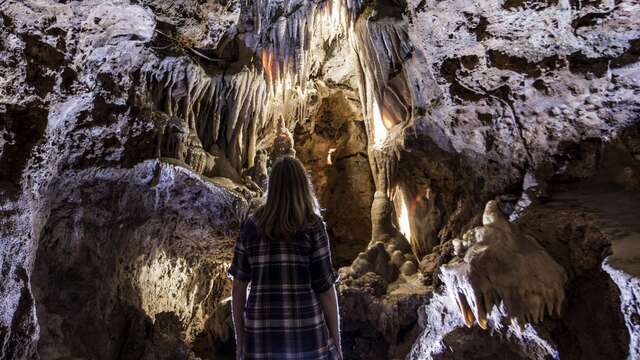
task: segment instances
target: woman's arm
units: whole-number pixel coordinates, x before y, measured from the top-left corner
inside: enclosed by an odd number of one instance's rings
[[[240,354],[242,353],[242,349],[244,345],[245,334],[244,321],[244,315],[248,282],[242,281],[234,277],[232,285],[232,316],[236,338],[236,359],[240,359]]]
[[[339,328],[339,314],[336,289],[334,284],[328,290],[323,292],[318,295],[328,328],[331,336],[334,340],[339,351],[341,359],[342,358],[341,343]]]

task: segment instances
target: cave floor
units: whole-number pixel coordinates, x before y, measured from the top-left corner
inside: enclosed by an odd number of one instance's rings
[[[612,255],[607,259],[610,265],[635,277],[640,277],[640,193],[636,191],[630,191],[611,185],[589,185],[555,193],[553,199],[548,205],[553,205],[580,207],[598,216],[601,221],[600,225],[603,232],[610,237],[612,245]]]

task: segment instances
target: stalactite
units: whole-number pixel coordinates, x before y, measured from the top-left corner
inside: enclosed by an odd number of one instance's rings
[[[155,109],[183,120],[189,132],[197,134],[188,141],[188,146],[195,147],[184,160],[198,172],[211,166],[203,166],[201,149],[209,153],[220,152],[237,172],[253,166],[256,152],[268,143],[269,133],[275,126],[274,118],[283,116],[290,127],[306,115],[306,92],[314,88],[309,83],[309,78],[318,72],[320,65],[315,49],[321,48],[324,41],[332,41],[341,34],[338,2],[330,2],[301,4],[287,4],[285,9],[279,9],[277,4],[259,1],[253,4],[245,4],[244,16],[254,20],[256,38],[261,39],[255,45],[256,57],[261,59],[261,64],[248,64],[239,72],[228,75],[216,74],[210,75],[197,65],[182,59],[166,58],[158,69],[154,70],[152,78],[153,96],[164,99],[161,106],[155,98]],[[281,10],[283,17],[274,24],[267,26]],[[268,141],[257,141],[266,137]]]
[[[204,171],[204,175],[213,175],[215,166],[204,165],[203,156],[209,159],[209,156],[199,155],[201,151],[214,154],[218,148],[224,156],[239,174],[244,166],[251,167],[255,153],[255,139],[267,130],[264,126],[267,109],[263,107],[269,96],[266,91],[261,75],[256,69],[246,69],[234,75],[208,75],[195,64],[171,58],[165,60],[162,65],[152,74],[149,86],[153,88],[150,93],[164,101],[154,99],[155,109],[180,119],[184,123],[184,127],[192,134],[188,143],[193,149],[185,160],[190,165],[198,172]],[[169,152],[168,156],[174,155]]]
[[[315,79],[320,76],[323,63],[331,54],[325,53],[325,45],[337,41],[348,41],[357,63],[344,63],[358,76],[360,97],[370,149],[369,159],[377,190],[388,196],[393,194],[395,171],[403,132],[392,128],[410,126],[413,114],[413,95],[411,91],[409,76],[413,52],[407,32],[407,23],[402,17],[381,13],[374,15],[371,11],[375,4],[365,4],[359,1],[290,2],[284,4],[261,0],[253,3],[244,3],[241,14],[242,21],[253,36],[244,38],[246,47],[253,50],[255,62],[250,60],[238,71],[228,74],[221,73],[207,74],[199,65],[184,60],[166,59],[154,75],[157,96],[164,99],[163,105],[155,108],[183,121],[188,140],[179,142],[187,147],[184,159],[194,170],[209,176],[220,175],[236,178],[235,174],[242,174],[254,166],[257,152],[266,148],[271,142],[277,119],[283,118],[289,129],[308,115],[308,95],[316,91]],[[234,174],[228,174],[230,167]]]

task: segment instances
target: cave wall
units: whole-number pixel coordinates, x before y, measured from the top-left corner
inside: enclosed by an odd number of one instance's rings
[[[189,354],[192,350],[185,344],[193,344],[199,338],[211,336],[214,312],[221,300],[230,293],[224,273],[231,260],[233,243],[241,212],[247,206],[243,199],[204,181],[186,170],[150,160],[139,164],[131,169],[90,169],[66,172],[57,177],[50,186],[42,207],[50,209],[39,239],[31,281],[40,328],[39,355],[46,358],[82,357],[100,359],[147,356],[165,351],[174,356]]]
[[[0,218],[1,254],[0,357],[27,358],[39,351],[52,357],[139,354],[189,355],[200,336],[224,330],[209,321],[214,313],[220,315],[229,282],[222,277],[235,232],[247,206],[244,201],[258,198],[265,165],[258,155],[267,151],[280,116],[296,136],[296,149],[310,170],[329,223],[337,265],[347,264],[356,257],[380,257],[383,264],[377,271],[397,274],[405,263],[419,264],[427,280],[434,278],[433,248],[477,224],[485,201],[499,196],[515,214],[528,203],[523,194],[532,182],[544,199],[546,185],[593,178],[602,164],[616,162],[602,148],[639,122],[640,115],[639,6],[635,1],[602,2],[484,1],[471,4],[447,1],[338,1],[248,2],[123,0],[67,2],[9,0],[0,3]],[[379,318],[353,311],[342,315],[354,340],[346,342],[351,357],[399,356],[417,336],[415,310],[426,297],[424,293],[386,298],[387,279],[354,276],[340,289],[349,306],[377,311]],[[606,176],[633,190],[639,181],[637,137],[627,137],[624,166],[612,166]],[[99,321],[109,325],[90,334],[101,339],[115,333],[102,349],[91,348],[81,324]],[[396,241],[393,248],[364,251],[370,240]],[[623,294],[625,307],[634,310],[632,291]],[[404,230],[397,217],[404,210],[410,219]],[[142,333],[131,343],[123,343],[127,333]],[[75,310],[84,298],[92,307]],[[362,230],[354,233],[348,227],[356,222]],[[394,252],[398,264],[387,267]],[[620,274],[615,281],[634,283]]]
[[[158,59],[145,44],[152,39],[157,20],[150,10],[127,2],[62,4],[39,2],[2,2],[2,101],[2,291],[1,358],[64,357],[115,358],[138,356],[180,357],[194,354],[189,344],[213,330],[210,324],[214,309],[229,290],[224,270],[230,261],[233,240],[246,202],[233,190],[207,181],[190,171],[154,161],[160,125],[141,105],[144,66],[158,66]]]
[[[576,204],[559,201],[552,201],[546,204],[533,205],[516,223],[537,239],[546,250],[565,270],[568,275],[566,300],[562,304],[562,316],[548,316],[543,322],[525,324],[521,330],[503,316],[504,306],[496,306],[490,315],[490,330],[483,330],[477,326],[468,327],[457,313],[457,305],[450,297],[436,291],[418,312],[422,330],[408,357],[412,359],[437,359],[490,358],[496,354],[502,359],[546,359],[550,358],[571,359],[621,359],[634,358],[633,331],[625,325],[625,317],[621,309],[622,301],[621,292],[629,291],[629,287],[617,285],[603,266],[604,259],[610,254],[611,236],[605,229],[600,212]],[[591,322],[597,322],[600,326],[593,326]]]
[[[431,115],[418,124],[405,142],[415,156],[405,156],[403,179],[412,175],[424,184],[413,187],[431,188],[438,213],[419,215],[439,224],[434,230],[440,240],[458,235],[480,211],[486,201],[498,194],[509,193],[518,196],[527,175],[540,183],[558,179],[580,180],[595,176],[597,169],[574,166],[590,155],[574,151],[597,139],[603,144],[622,135],[625,130],[638,122],[638,23],[632,13],[639,11],[636,2],[530,2],[490,1],[474,3],[416,1],[407,3],[411,21],[409,27],[411,42],[425,58],[419,71],[430,72],[442,93],[430,111]],[[637,168],[632,176],[638,177]]]

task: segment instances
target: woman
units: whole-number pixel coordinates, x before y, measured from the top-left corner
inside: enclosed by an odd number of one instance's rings
[[[332,265],[328,238],[325,225],[320,215],[318,204],[302,164],[292,156],[282,156],[274,162],[269,176],[266,202],[245,220],[235,247],[234,258],[227,274],[233,277],[232,294],[232,313],[236,337],[236,359],[275,359],[326,360],[341,359],[338,308],[335,286],[338,276]],[[251,284],[248,299],[246,293],[249,282]]]

